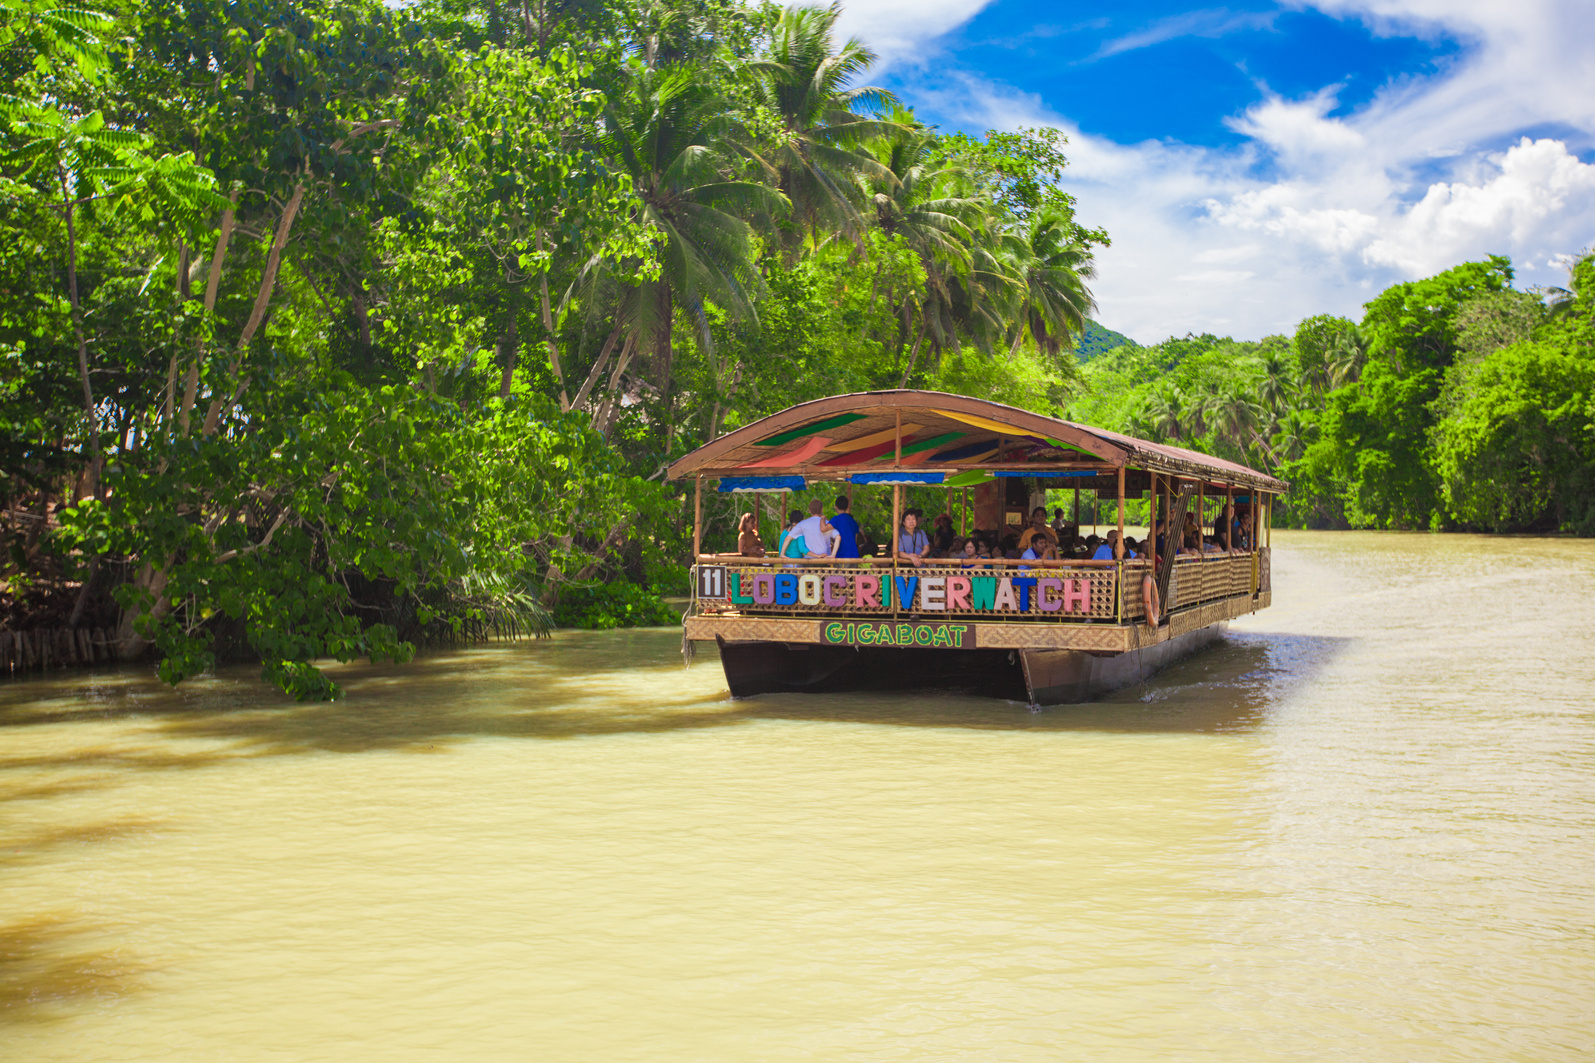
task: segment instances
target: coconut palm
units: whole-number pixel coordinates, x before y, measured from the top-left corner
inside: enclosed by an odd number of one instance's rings
[[[1269,411],[1276,412],[1289,403],[1294,391],[1289,363],[1279,354],[1271,353],[1265,357],[1263,364],[1263,378],[1258,387],[1258,397]]]
[[[754,77],[754,101],[769,110],[781,124],[771,146],[749,152],[765,166],[776,186],[791,200],[799,237],[813,238],[818,233],[840,232],[856,238],[864,223],[858,177],[891,183],[892,172],[864,147],[869,141],[900,136],[906,131],[877,113],[897,104],[891,92],[875,86],[849,87],[875,60],[875,54],[853,37],[837,48],[833,29],[842,9],[835,2],[829,8],[796,6],[784,9],[773,28],[767,55],[746,65]]]
[[[1177,390],[1155,391],[1147,400],[1142,416],[1152,430],[1166,439],[1178,440],[1182,438],[1182,409],[1181,396]]]
[[[1090,249],[1078,239],[1067,212],[1049,208],[1037,212],[1028,221],[1025,231],[1024,296],[1013,344],[1015,352],[1027,329],[1040,349],[1055,356],[1073,343],[1073,337],[1083,332],[1087,315],[1095,311],[1096,304],[1084,281],[1095,276]]]
[[[1356,329],[1348,329],[1338,335],[1334,344],[1326,354],[1326,371],[1331,388],[1338,388],[1359,379],[1366,360],[1366,345]]]
[[[621,89],[606,113],[604,145],[630,175],[638,201],[638,220],[657,236],[661,269],[658,279],[640,281],[615,297],[617,312],[615,339],[625,332],[622,361],[627,350],[647,351],[650,380],[660,392],[669,388],[672,366],[671,330],[678,310],[689,315],[706,349],[710,344],[704,305],[709,301],[735,318],[755,318],[754,298],[762,289],[749,215],[785,212],[788,203],[780,193],[760,183],[738,179],[729,160],[718,154],[713,145],[724,142],[728,130],[723,101],[695,66],[652,66],[636,60],[625,69]],[[601,288],[605,275],[590,264],[586,276]]]

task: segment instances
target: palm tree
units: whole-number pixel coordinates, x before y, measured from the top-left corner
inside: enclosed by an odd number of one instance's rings
[[[1316,437],[1317,426],[1301,410],[1291,410],[1281,419],[1273,436],[1272,452],[1278,461],[1285,462],[1299,460]]]
[[[1276,353],[1271,353],[1264,358],[1263,368],[1264,376],[1258,387],[1258,397],[1268,410],[1276,412],[1288,403],[1294,390],[1291,382],[1289,365],[1283,357]]]
[[[1238,392],[1227,396],[1214,396],[1213,425],[1220,438],[1228,441],[1244,454],[1246,448],[1254,442],[1263,443],[1257,433],[1261,425],[1263,412],[1262,408],[1245,395]]]
[[[1078,239],[1067,212],[1049,208],[1039,211],[1030,218],[1025,230],[1025,291],[1012,351],[1016,351],[1027,328],[1039,348],[1055,356],[1066,346],[1073,347],[1073,337],[1084,331],[1086,316],[1096,310],[1095,301],[1083,282],[1095,276],[1090,249]]]
[[[1326,368],[1331,389],[1339,388],[1360,378],[1361,371],[1366,361],[1366,346],[1356,329],[1348,329],[1338,335],[1334,344],[1326,354]]]
[[[783,213],[788,205],[783,195],[767,186],[737,178],[730,162],[712,146],[724,142],[728,131],[724,103],[695,66],[652,66],[637,60],[626,68],[621,90],[607,111],[604,145],[631,176],[638,203],[638,221],[655,235],[661,268],[658,277],[624,285],[613,297],[617,306],[615,330],[589,377],[588,389],[623,332],[625,341],[614,376],[618,380],[630,351],[647,350],[651,383],[662,392],[668,390],[672,371],[672,329],[677,311],[688,313],[706,350],[711,346],[704,306],[710,301],[734,318],[755,318],[754,298],[762,289],[752,228],[744,218],[761,213]],[[602,303],[604,274],[589,262],[589,293]]]
[[[1156,391],[1148,399],[1142,415],[1153,431],[1167,439],[1180,440],[1182,431],[1181,415],[1181,397],[1178,390]]]
[[[892,121],[874,116],[898,102],[888,90],[872,86],[849,88],[847,83],[865,71],[877,57],[853,37],[836,49],[833,32],[842,7],[835,2],[829,8],[798,6],[785,8],[773,28],[767,55],[746,66],[754,75],[753,98],[777,118],[781,126],[770,147],[749,152],[765,166],[777,186],[793,205],[798,237],[812,238],[819,232],[841,232],[856,239],[863,226],[858,177],[891,183],[893,174],[864,147],[869,141],[899,137],[906,131]]]

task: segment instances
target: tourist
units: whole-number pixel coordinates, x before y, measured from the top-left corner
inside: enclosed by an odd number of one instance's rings
[[[844,495],[839,495],[835,500],[836,515],[831,518],[830,524],[839,536],[839,545],[833,556],[840,559],[852,559],[860,557],[859,543],[860,531],[859,525],[850,512],[850,500]]]
[[[962,568],[972,568],[977,566],[980,556],[981,545],[975,538],[971,537],[963,542],[959,560]]]
[[[794,509],[790,512],[787,524],[783,529],[779,541],[779,555],[786,558],[803,558],[806,553],[806,545],[801,534],[796,531],[798,525],[803,518],[801,510]]]
[[[903,515],[902,524],[898,532],[897,556],[908,561],[916,567],[922,566],[929,551],[929,539],[925,532],[918,527],[920,511],[916,509],[910,509]]]
[[[1048,561],[1057,560],[1057,553],[1056,546],[1050,538],[1042,536],[1034,539],[1031,544],[1020,554],[1021,560],[1041,560]]]
[[[1055,508],[1052,525],[1055,541],[1061,545],[1067,542],[1078,535],[1078,525],[1074,522],[1066,519],[1063,508]]]
[[[766,550],[761,540],[753,512],[743,513],[739,523],[738,552],[741,556],[758,558],[766,556]]]
[[[813,559],[834,557],[840,545],[840,536],[834,532],[834,527],[823,517],[823,503],[817,498],[811,500],[809,504],[810,516],[798,522],[794,527],[793,533],[794,537],[801,536],[804,541],[806,557]]]
[[[952,518],[947,512],[935,517],[934,526],[934,531],[931,537],[931,548],[935,557],[948,557],[952,550],[954,535]]]
[[[1122,547],[1118,530],[1114,529],[1109,531],[1105,540],[1096,549],[1090,558],[1097,561],[1106,560],[1115,560],[1122,557]]]
[[[1038,507],[1033,510],[1030,524],[1019,538],[1016,545],[1022,551],[1029,548],[1035,538],[1040,537],[1051,539],[1054,535],[1046,522],[1046,511],[1044,507]]]

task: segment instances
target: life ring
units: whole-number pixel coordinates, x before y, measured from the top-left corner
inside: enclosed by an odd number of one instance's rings
[[[1160,620],[1160,605],[1156,582],[1152,574],[1147,574],[1143,579],[1142,589],[1147,624],[1156,628]]]

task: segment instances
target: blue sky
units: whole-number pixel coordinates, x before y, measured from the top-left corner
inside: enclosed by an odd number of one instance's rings
[[[969,131],[1046,124],[1071,135],[1068,188],[1078,196],[1081,220],[1108,228],[1115,245],[1101,254],[1097,290],[1103,322],[1146,342],[1191,330],[1251,338],[1288,329],[1309,313],[1359,314],[1360,304],[1387,285],[1494,252],[1513,256],[1522,286],[1565,282],[1564,257],[1595,243],[1595,9],[1588,0],[1340,0],[1190,4],[1041,3],[1034,0],[850,0],[842,24],[881,54],[872,80],[895,89],[931,123]]]

